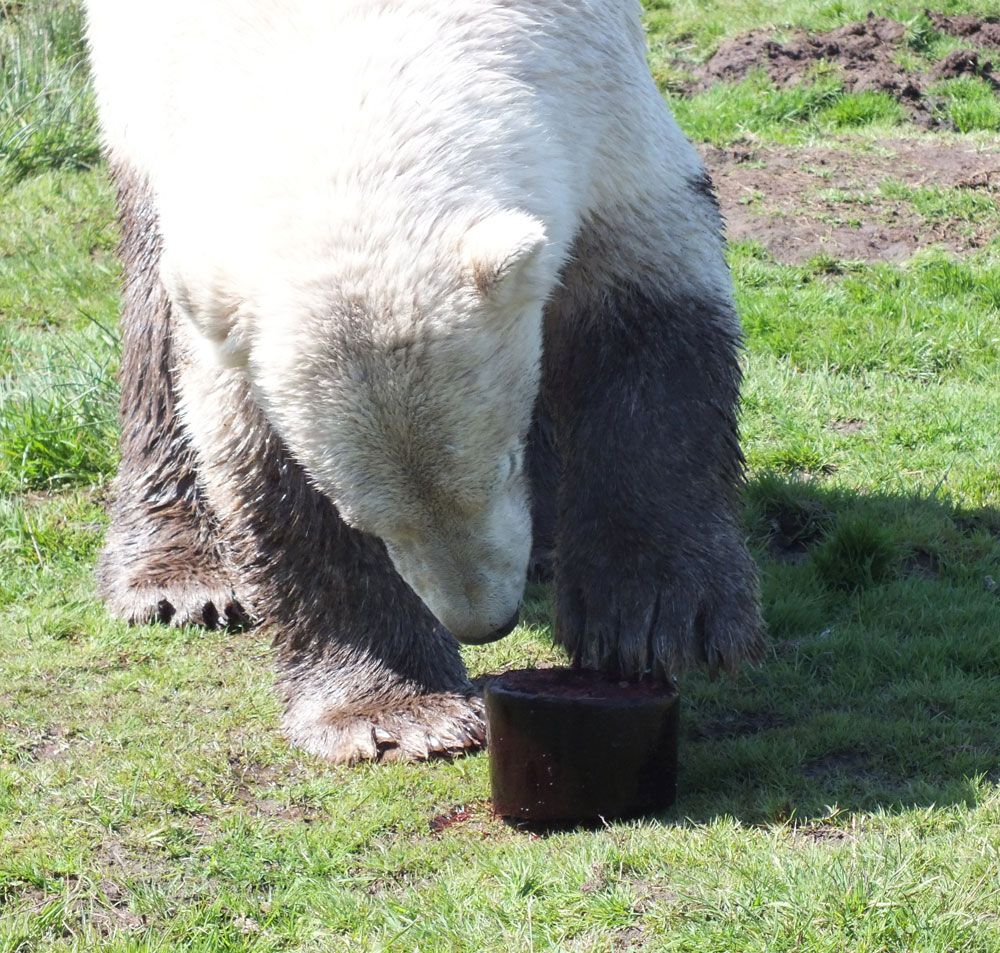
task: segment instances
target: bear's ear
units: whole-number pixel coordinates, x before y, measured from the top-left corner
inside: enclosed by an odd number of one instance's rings
[[[503,307],[528,301],[542,291],[536,285],[541,276],[533,273],[541,252],[547,241],[545,227],[541,221],[525,213],[514,211],[505,211],[494,214],[472,227],[464,236],[462,250],[465,268],[477,293],[484,299]]]

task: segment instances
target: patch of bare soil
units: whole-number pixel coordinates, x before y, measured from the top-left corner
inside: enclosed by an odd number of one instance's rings
[[[14,751],[28,763],[55,762],[61,760],[67,753],[76,739],[75,732],[58,725],[49,726],[43,729],[31,728],[14,723],[0,720],[0,726]]]
[[[780,562],[800,564],[808,560],[811,549],[825,538],[832,517],[819,502],[803,499],[794,504],[769,506],[766,513],[768,549],[772,558]]]
[[[877,152],[828,147],[762,147],[758,149],[703,147],[702,152],[718,192],[730,241],[751,239],[761,242],[780,261],[795,264],[821,255],[843,261],[902,261],[929,245],[939,245],[959,254],[975,251],[995,237],[995,223],[943,218],[928,221],[904,198],[891,198],[877,191],[881,182],[890,181],[914,188],[930,186],[971,189],[992,196],[1000,208],[1000,157],[965,143],[920,140],[883,140]]]
[[[925,73],[909,70],[898,62],[899,54],[906,49],[906,27],[901,22],[869,14],[867,19],[823,33],[811,34],[798,30],[785,42],[778,42],[771,31],[757,30],[723,43],[713,56],[695,72],[691,91],[703,90],[720,81],[738,82],[757,69],[764,69],[776,87],[787,87],[809,79],[821,64],[833,66],[840,72],[845,89],[851,92],[880,92],[889,94],[903,104],[915,122],[930,128],[941,124],[924,90],[927,86],[941,79],[964,75],[979,75],[1000,88],[1000,75],[994,74],[994,64],[986,54],[1000,49],[1000,22],[969,16],[954,17],[927,13],[935,29],[961,38],[968,43],[969,49],[952,53]]]
[[[870,761],[866,755],[858,751],[838,751],[821,758],[813,760],[804,765],[802,771],[803,776],[811,780],[825,780],[838,776],[859,779],[870,777]]]
[[[856,841],[859,835],[855,821],[851,829],[823,824],[794,827],[791,836],[793,843],[797,842],[812,846],[821,845],[834,846]]]
[[[318,812],[309,806],[298,804],[289,804],[268,795],[280,789],[281,784],[289,779],[280,769],[253,761],[247,761],[237,754],[232,754],[228,760],[235,784],[233,799],[249,813],[257,816],[310,824],[317,818]]]
[[[462,805],[451,808],[449,811],[436,816],[429,821],[429,828],[432,833],[439,834],[458,824],[462,824],[466,823],[472,819],[473,814],[466,806]]]
[[[935,581],[940,578],[940,561],[938,555],[921,547],[917,547],[909,554],[904,563],[904,571],[912,577],[926,580]]]
[[[868,430],[869,422],[857,418],[835,419],[827,425],[827,429],[835,433],[843,435],[853,435]]]

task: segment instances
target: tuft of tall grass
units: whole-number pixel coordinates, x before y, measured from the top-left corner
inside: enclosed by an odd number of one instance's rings
[[[4,377],[0,379],[0,492],[19,492],[100,483],[113,474],[117,460],[117,385],[114,371],[118,360],[117,340],[114,333],[96,324],[85,341],[79,337],[47,336],[42,345],[44,353],[21,358],[14,338],[0,342]]]
[[[896,541],[888,528],[871,521],[860,514],[852,514],[844,517],[837,523],[826,540],[818,546],[812,557],[813,564],[822,580],[833,588],[852,592],[888,581],[892,577],[895,566],[900,557]]]
[[[0,187],[6,187],[32,174],[47,169],[92,167],[100,158],[94,101],[88,85],[81,5],[73,0],[26,0],[22,3],[0,0]]]
[[[938,117],[951,124],[960,134],[979,131],[1000,132],[1000,99],[992,87],[984,79],[977,77],[961,77],[940,83],[932,92],[940,99],[936,111]]]

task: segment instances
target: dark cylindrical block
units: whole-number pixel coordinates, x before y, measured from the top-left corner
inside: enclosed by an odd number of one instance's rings
[[[597,673],[567,669],[543,669],[509,672],[488,681],[484,693],[486,712],[493,806],[498,815],[534,822],[565,822],[636,817],[665,810],[675,800],[678,750],[679,697],[675,687],[652,682],[633,683],[609,681]]]

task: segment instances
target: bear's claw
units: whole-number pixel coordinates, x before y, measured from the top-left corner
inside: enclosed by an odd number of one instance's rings
[[[351,764],[366,762],[418,761],[441,757],[454,757],[480,749],[485,745],[485,726],[482,701],[476,696],[439,693],[417,696],[383,710],[328,713],[314,719],[298,716],[293,708],[286,716],[284,729],[290,743],[314,755],[335,763]]]
[[[737,669],[742,662],[758,662],[763,655],[764,643],[755,569],[741,541],[735,539],[709,556],[704,553],[678,561],[681,571],[649,573],[636,572],[614,579],[615,573],[602,573],[599,578],[562,578],[558,585],[556,640],[568,650],[575,665],[625,678],[637,678],[648,675],[664,680],[702,663],[712,671]]]

